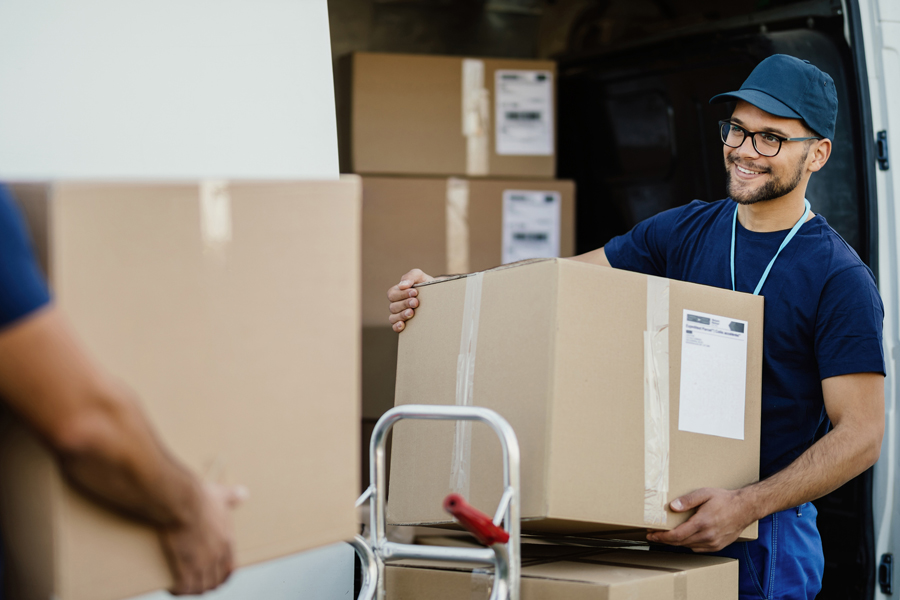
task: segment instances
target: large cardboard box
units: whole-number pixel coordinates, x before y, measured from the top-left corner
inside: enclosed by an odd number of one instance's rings
[[[738,561],[727,558],[634,550],[611,550],[576,548],[537,547],[523,545],[521,600],[633,600],[736,600],[738,596]],[[388,600],[455,600],[459,599],[488,600],[492,584],[492,575],[484,572],[483,567],[460,563],[434,563],[423,561],[404,561],[399,563],[388,563],[386,571],[386,591]],[[545,553],[532,551],[545,548]]]
[[[243,566],[350,538],[357,531],[354,503],[359,485],[359,283],[360,182],[353,177],[338,182],[209,182],[200,184],[58,183],[47,186],[15,186],[14,192],[27,212],[36,245],[47,270],[56,304],[63,310],[95,360],[135,390],[163,442],[195,472],[211,479],[247,485],[251,498],[234,512],[237,565]],[[116,600],[170,585],[171,581],[155,530],[106,511],[66,485],[48,451],[15,422],[0,435],[0,528],[4,536],[9,597],[15,600]],[[320,301],[323,288],[341,291],[327,302]]]
[[[509,421],[518,436],[521,452],[523,531],[615,535],[652,528],[671,529],[688,517],[668,511],[668,501],[704,486],[736,489],[758,479],[763,301],[760,297],[560,259],[508,267],[419,287],[421,306],[399,339],[396,403],[471,404],[494,409]],[[501,459],[497,437],[484,425],[418,422],[394,429],[388,520],[396,524],[436,524],[450,521],[440,503],[449,492],[459,492],[488,515],[494,512],[502,491]],[[743,538],[755,538],[755,523],[744,532]]]
[[[412,268],[419,268],[430,274],[463,273],[491,268],[507,261],[533,257],[570,256],[574,254],[575,189],[573,181],[489,180],[470,179],[363,177],[363,239],[362,243],[363,295],[363,417],[375,420],[393,406],[398,335],[388,325],[387,289],[399,282],[401,276]]]
[[[341,168],[344,173],[376,174],[518,177],[553,179],[555,173],[556,118],[555,114],[556,64],[550,61],[466,58],[450,56],[355,53],[342,58],[339,64],[338,91]]]

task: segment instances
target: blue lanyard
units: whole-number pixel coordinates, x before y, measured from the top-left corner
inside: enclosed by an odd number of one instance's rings
[[[752,295],[758,295],[766,280],[778,256],[781,252],[794,237],[807,218],[811,208],[809,201],[804,198],[805,206],[805,211],[802,216],[792,228],[780,246],[778,250],[766,268]],[[732,290],[735,291],[735,249],[736,227],[738,208],[736,205],[733,220],[730,260],[731,268]]]

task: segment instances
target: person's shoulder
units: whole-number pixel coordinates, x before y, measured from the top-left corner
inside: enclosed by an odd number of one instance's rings
[[[733,203],[727,199],[710,202],[696,200],[672,210],[670,217],[671,224],[673,229],[688,232],[707,231],[717,223],[730,223],[730,208],[733,213]]]
[[[828,222],[822,215],[817,215],[811,233],[816,247],[813,252],[818,270],[825,266],[825,275],[828,280],[838,276],[849,277],[860,280],[860,283],[875,283],[875,276],[858,254]]]

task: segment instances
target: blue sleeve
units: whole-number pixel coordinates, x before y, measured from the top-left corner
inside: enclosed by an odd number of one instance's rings
[[[50,299],[48,288],[35,258],[23,220],[6,187],[0,184],[0,328],[5,327],[48,303]]]
[[[612,267],[657,276],[665,277],[669,237],[676,224],[686,209],[698,203],[695,201],[688,205],[675,208],[662,212],[639,223],[630,231],[609,241],[604,248],[607,259]]]
[[[883,304],[870,271],[863,264],[841,271],[827,282],[821,296],[816,319],[816,332],[815,351],[821,379],[853,373],[874,372],[885,374],[885,367],[882,342],[884,309]]]

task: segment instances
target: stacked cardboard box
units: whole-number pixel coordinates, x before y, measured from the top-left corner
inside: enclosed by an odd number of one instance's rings
[[[341,60],[339,91],[342,171],[363,174],[363,418],[372,422],[393,405],[397,337],[387,324],[388,308],[385,293],[406,271],[417,267],[430,274],[470,272],[525,258],[567,256],[574,254],[574,183],[555,180],[555,63],[546,61],[479,59],[433,56],[357,53]]]
[[[556,258],[419,286],[421,306],[399,340],[396,403],[477,405],[492,408],[509,421],[518,436],[521,452],[523,532],[643,537],[647,528],[672,529],[690,515],[668,511],[670,500],[704,486],[735,489],[758,480],[763,298]],[[476,508],[493,515],[502,493],[501,452],[492,430],[463,423],[419,422],[394,431],[388,518],[392,524],[447,524],[451,519],[441,508],[443,497],[452,492],[462,493]],[[756,538],[755,523],[742,534],[744,539]]]
[[[591,600],[602,598],[608,600],[648,599],[657,600],[736,600],[738,596],[738,562],[726,558],[624,549],[575,548],[522,544],[521,599],[526,600],[550,599]],[[417,600],[423,598],[438,600],[453,600],[458,598],[489,599],[493,577],[480,566],[463,563],[428,563],[420,561],[404,561],[388,564],[386,571],[386,591],[388,600]]]
[[[336,182],[207,182],[200,184],[114,184],[68,183],[16,186],[12,189],[25,211],[57,305],[71,322],[93,357],[135,390],[147,415],[168,447],[194,471],[213,480],[247,485],[251,498],[234,512],[236,563],[241,566],[352,538],[357,529],[354,501],[357,495],[359,398],[358,336],[360,181],[354,177]],[[171,581],[155,530],[101,509],[65,484],[50,454],[25,428],[14,422],[0,436],[0,528],[5,536],[6,574],[10,597],[20,600],[116,600],[170,585]],[[320,289],[342,290],[323,304]]]

